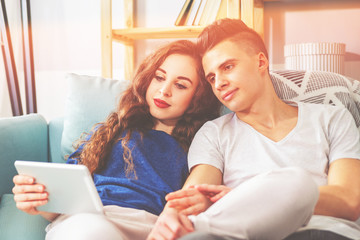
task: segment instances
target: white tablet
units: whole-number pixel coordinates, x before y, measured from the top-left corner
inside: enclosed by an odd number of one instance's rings
[[[34,177],[36,182],[44,185],[49,194],[48,203],[37,208],[38,210],[42,211],[66,214],[85,213],[103,213],[103,206],[90,173],[87,167],[83,165],[78,165],[59,163],[25,161],[17,160],[15,162],[15,166],[19,174],[26,175]]]

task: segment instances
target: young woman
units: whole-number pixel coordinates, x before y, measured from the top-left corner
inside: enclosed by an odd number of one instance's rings
[[[87,214],[63,215],[37,211],[36,207],[46,204],[47,198],[46,187],[36,183],[34,177],[18,175],[14,177],[14,198],[19,209],[30,214],[40,214],[52,222],[47,228],[47,239],[145,239],[165,205],[165,194],[181,188],[188,174],[187,163],[187,152],[194,135],[204,122],[218,116],[220,104],[213,94],[211,89],[205,81],[200,59],[197,53],[195,44],[186,40],[179,40],[161,48],[145,59],[138,69],[130,87],[123,93],[116,112],[111,113],[105,121],[95,126],[93,131],[80,143],[78,149],[69,156],[68,163],[86,165],[92,174],[98,191],[104,205],[104,215]]]

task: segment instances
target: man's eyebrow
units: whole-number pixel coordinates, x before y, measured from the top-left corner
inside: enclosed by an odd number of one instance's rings
[[[221,69],[227,64],[231,62],[233,62],[237,60],[234,58],[231,59],[228,59],[223,62],[219,65],[218,64],[217,69]],[[211,76],[215,74],[211,72],[209,73],[205,76],[205,79],[207,79]]]
[[[222,67],[226,67],[224,66],[230,63],[234,62],[237,60],[234,58],[230,59],[228,59],[218,66],[219,69],[224,68]]]

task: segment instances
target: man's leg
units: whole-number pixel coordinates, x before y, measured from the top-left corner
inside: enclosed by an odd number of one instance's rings
[[[242,184],[231,191],[206,211],[196,216],[188,216],[193,222],[196,230],[215,234],[221,236],[225,236],[231,234],[231,236],[240,239],[282,239],[289,235],[308,222],[312,215],[314,207],[318,199],[318,187],[307,172],[299,168],[285,168],[259,175]]]

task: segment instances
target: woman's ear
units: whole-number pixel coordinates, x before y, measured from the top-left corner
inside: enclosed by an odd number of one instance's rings
[[[267,58],[263,52],[259,52],[258,55],[259,70],[267,70],[269,66],[269,62]]]

